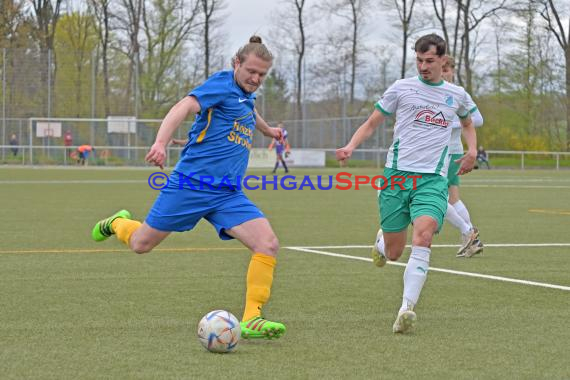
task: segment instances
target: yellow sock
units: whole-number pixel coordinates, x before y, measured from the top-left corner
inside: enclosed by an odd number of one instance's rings
[[[275,257],[260,253],[253,253],[247,274],[246,304],[242,320],[246,321],[261,315],[261,307],[268,301],[270,294],[273,278],[273,273],[276,262]]]
[[[119,240],[123,242],[128,246],[130,238],[133,232],[139,228],[143,224],[140,222],[135,220],[131,220],[122,218],[116,218],[111,224],[112,228],[116,235]]]

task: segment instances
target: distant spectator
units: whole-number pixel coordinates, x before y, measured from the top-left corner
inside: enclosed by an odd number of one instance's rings
[[[490,169],[490,165],[487,152],[484,150],[483,146],[479,146],[479,148],[477,154],[477,163],[478,161],[480,167],[482,167],[482,164],[485,164],[487,167],[487,169]]]
[[[285,169],[285,173],[289,172],[288,168],[286,164],[285,159],[289,156],[290,152],[290,147],[289,143],[287,139],[288,133],[285,129],[282,122],[279,122],[276,126],[282,130],[282,134],[280,139],[273,138],[268,148],[270,150],[275,147],[276,155],[276,162],[272,173],[275,173],[279,166],[280,161]]]
[[[65,152],[66,150],[66,156],[70,157],[72,151],[70,147],[71,147],[73,143],[73,139],[72,132],[69,130],[67,130],[64,135],[64,146],[66,147]]]
[[[9,145],[12,145],[11,150],[13,154],[13,156],[17,156],[19,143],[18,139],[15,133],[13,133],[10,138],[9,141]]]
[[[90,145],[82,145],[77,148],[78,158],[78,159],[77,163],[81,165],[88,165],[88,158],[90,153],[95,151],[95,148]]]

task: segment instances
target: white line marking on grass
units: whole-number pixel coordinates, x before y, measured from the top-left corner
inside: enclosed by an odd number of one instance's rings
[[[553,215],[570,215],[570,210],[557,210],[539,209],[529,209],[528,211],[532,213],[552,214]]]
[[[541,287],[561,290],[570,291],[570,286],[565,286],[545,283],[523,280],[505,277],[481,274],[477,273],[459,271],[440,268],[430,267],[429,271],[441,272],[451,274],[492,280]],[[327,256],[343,258],[363,261],[372,262],[371,258],[347,255],[300,247],[284,247],[284,248],[296,251],[317,254]],[[388,264],[398,266],[405,267],[406,263],[390,262],[389,260]]]
[[[498,248],[518,247],[570,247],[570,243],[505,243],[501,243],[491,244],[485,243],[484,247],[500,247]],[[330,245],[328,246],[307,246],[285,247],[288,248],[293,248],[316,249],[368,249],[372,248],[372,245],[348,245],[340,246]],[[460,247],[460,244],[434,244],[431,248],[455,248]],[[406,247],[411,248],[411,245],[406,245]]]

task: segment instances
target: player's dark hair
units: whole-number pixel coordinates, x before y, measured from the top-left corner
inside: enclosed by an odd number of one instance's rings
[[[443,38],[436,34],[432,33],[432,34],[425,35],[419,38],[416,42],[414,48],[415,52],[426,53],[434,45],[436,49],[436,54],[440,57],[446,54],[447,46],[446,42]]]
[[[261,37],[254,35],[250,37],[249,42],[240,48],[232,59],[232,67],[236,68],[235,67],[238,60],[242,64],[246,59],[249,54],[253,54],[259,58],[268,62],[273,62],[273,55],[263,43]]]

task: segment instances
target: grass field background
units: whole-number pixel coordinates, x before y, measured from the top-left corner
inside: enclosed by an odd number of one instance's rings
[[[265,309],[266,316],[287,323],[288,332],[280,341],[242,341],[235,354],[219,355],[206,352],[196,339],[196,325],[204,313],[222,307],[241,317],[249,253],[238,242],[221,242],[208,222],[201,222],[194,231],[170,236],[157,250],[144,256],[129,252],[115,239],[98,244],[89,240],[93,222],[122,208],[130,209],[135,218],[143,219],[157,194],[146,182],[153,169],[102,169],[0,168],[0,243],[0,379],[47,379],[136,378],[151,379],[276,378],[280,379],[339,378],[570,379],[570,327],[570,171],[477,171],[463,178],[461,193],[487,246],[482,257],[455,259],[455,247],[438,246],[458,244],[458,232],[447,224],[433,243],[431,267],[536,282],[547,285],[541,286],[431,271],[418,306],[418,324],[414,335],[392,335],[391,327],[401,301],[403,266],[390,265],[379,270],[366,260],[378,226],[376,192],[370,187],[346,191],[253,190],[246,193],[268,216],[281,242],[272,297]],[[293,175],[335,175],[336,169],[294,170]],[[374,175],[374,169],[347,169],[350,173]],[[306,252],[306,248],[319,252],[346,256],[327,256]],[[407,262],[409,248],[400,262]]]

